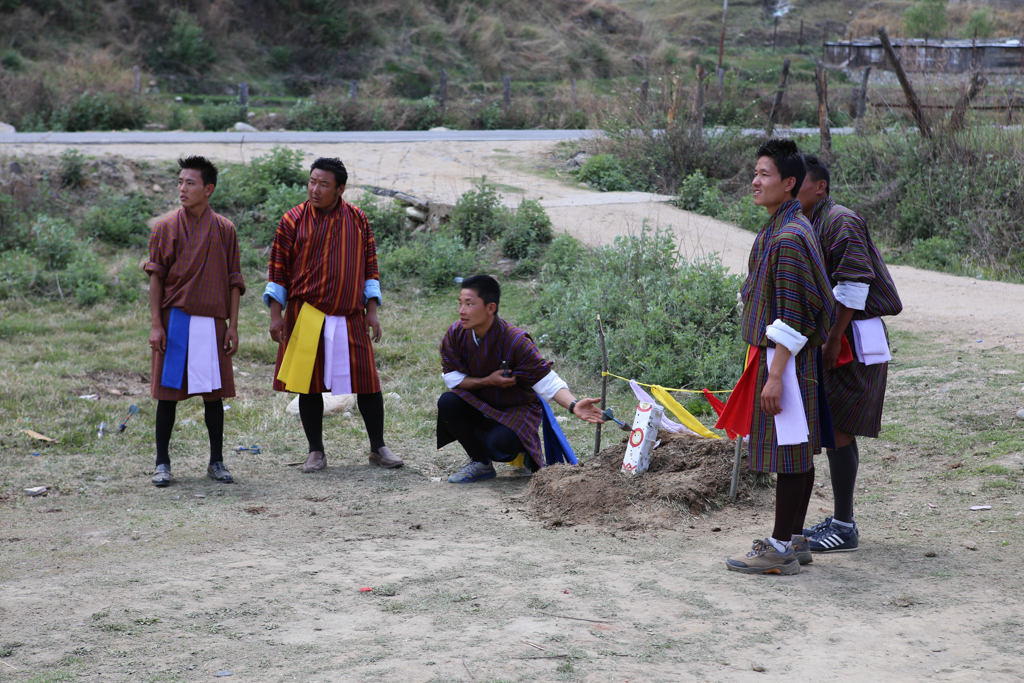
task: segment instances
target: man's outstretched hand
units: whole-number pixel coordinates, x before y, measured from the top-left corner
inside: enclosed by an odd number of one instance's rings
[[[579,418],[589,423],[598,424],[603,424],[605,421],[602,410],[598,405],[601,399],[595,398],[586,398],[578,400],[574,408],[574,415]]]

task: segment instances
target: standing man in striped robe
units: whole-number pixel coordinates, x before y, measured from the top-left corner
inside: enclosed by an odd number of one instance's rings
[[[205,157],[193,156],[178,160],[180,169],[178,186],[181,209],[156,223],[150,237],[149,260],[143,268],[150,276],[151,332],[149,342],[152,352],[151,395],[158,401],[155,426],[156,464],[152,484],[159,487],[168,486],[172,479],[168,448],[176,416],[177,402],[193,396],[202,396],[211,449],[207,475],[219,483],[233,483],[233,477],[223,463],[224,398],[235,397],[232,357],[238,349],[239,340],[237,328],[240,297],[245,291],[234,224],[212,211],[208,202],[216,187],[218,171]]]
[[[814,481],[813,455],[820,452],[823,441],[822,419],[827,422],[827,408],[820,393],[821,368],[818,348],[824,343],[831,320],[833,301],[817,237],[795,198],[805,175],[804,163],[795,143],[789,140],[772,139],[760,144],[752,183],[754,203],[765,208],[769,217],[753,244],[748,265],[748,275],[742,290],[743,310],[742,339],[752,347],[748,357],[758,364],[756,372],[743,373],[756,386],[749,442],[749,466],[752,471],[777,473],[775,525],[770,538],[755,540],[751,552],[727,559],[728,570],[760,574],[796,574],[801,559],[810,560],[802,530]],[[794,549],[794,540],[805,547]]]
[[[902,304],[890,274],[861,217],[838,203],[830,196],[830,172],[816,156],[804,155],[807,173],[798,195],[804,214],[809,217],[816,231],[824,254],[826,270],[837,302],[836,319],[822,351],[825,374],[825,389],[833,423],[835,448],[827,449],[834,500],[834,514],[806,531],[811,552],[853,551],[859,547],[859,533],[854,518],[853,501],[859,462],[857,435],[876,438],[879,433],[887,378],[888,356],[887,336],[880,316],[897,315],[902,311]],[[873,325],[882,335],[876,342],[883,354],[872,354],[865,346],[871,342],[858,327]],[[851,362],[837,367],[841,339],[844,335],[855,353]]]
[[[375,241],[364,212],[342,199],[348,177],[344,164],[337,158],[319,158],[312,164],[308,187],[308,200],[287,212],[281,219],[272,245],[268,283],[263,298],[271,313],[270,337],[279,344],[274,386],[275,391],[299,393],[299,413],[310,450],[302,471],[311,473],[327,467],[323,438],[323,392],[357,395],[357,404],[370,441],[369,463],[391,469],[404,464],[384,443],[384,404],[371,341],[380,341],[382,333],[377,314],[381,299]]]
[[[544,410],[540,400],[554,401],[582,420],[595,424],[604,422],[597,398],[576,399],[565,382],[551,368],[527,333],[499,318],[500,284],[491,276],[477,275],[464,280],[459,297],[459,320],[449,328],[441,344],[442,377],[448,389],[438,400],[437,444],[439,449],[457,439],[471,460],[449,478],[449,483],[471,483],[496,477],[492,461],[509,462],[522,454],[527,468],[534,472],[546,464],[538,434]]]

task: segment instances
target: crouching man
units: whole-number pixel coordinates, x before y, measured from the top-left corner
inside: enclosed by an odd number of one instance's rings
[[[457,440],[468,454],[470,461],[448,479],[452,483],[471,483],[496,477],[492,461],[509,462],[524,454],[526,467],[535,472],[545,464],[538,432],[545,411],[540,401],[554,401],[579,419],[595,424],[604,422],[597,398],[576,399],[566,384],[544,359],[528,334],[498,317],[500,286],[494,278],[482,274],[465,279],[459,297],[459,320],[448,329],[440,348],[444,381],[449,390],[438,399],[437,443],[439,448]]]

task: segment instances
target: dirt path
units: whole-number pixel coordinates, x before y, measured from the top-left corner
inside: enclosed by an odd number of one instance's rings
[[[1021,495],[948,478],[949,466],[926,453],[865,439],[858,502],[863,547],[858,553],[821,557],[795,577],[749,577],[724,571],[724,558],[749,547],[750,539],[771,527],[770,492],[718,511],[690,516],[682,510],[641,531],[540,519],[525,498],[529,480],[504,476],[480,485],[459,488],[442,482],[458,453],[433,450],[429,429],[399,446],[409,466],[388,473],[367,467],[358,430],[328,427],[337,456],[322,474],[308,477],[282,464],[273,446],[295,436],[297,423],[275,413],[264,425],[271,447],[263,456],[231,455],[237,486],[220,487],[204,479],[201,454],[174,460],[178,484],[164,491],[149,487],[147,458],[116,462],[85,454],[17,458],[0,446],[3,480],[15,483],[0,503],[0,681],[203,681],[230,670],[232,681],[594,682],[807,680],[812,681],[1018,681],[1024,638],[1017,597],[1024,589],[1019,547]],[[534,172],[549,143],[455,143],[432,145],[310,145],[309,155],[339,155],[349,162],[354,184],[378,184],[451,202],[480,175],[546,202],[558,228],[599,243],[648,221],[675,229],[686,254],[719,251],[727,265],[742,271],[752,235],[727,224],[680,211],[651,198],[603,196]],[[896,267],[895,273],[907,310],[893,325],[898,330],[928,333],[950,348],[1003,348],[1021,352],[1023,288]],[[248,159],[267,150],[223,145],[201,150],[144,146],[85,150],[162,162],[196,150],[227,162]],[[940,375],[962,370],[939,368],[932,388],[914,383],[914,369],[893,373],[899,396],[939,391]],[[21,487],[64,477],[69,494],[30,499],[17,494]],[[237,376],[240,392],[266,392],[269,369]],[[811,501],[810,521],[830,513],[827,487]],[[990,512],[967,512],[975,502],[995,502]],[[964,401],[949,410],[969,412]],[[24,153],[58,153],[52,147]]]

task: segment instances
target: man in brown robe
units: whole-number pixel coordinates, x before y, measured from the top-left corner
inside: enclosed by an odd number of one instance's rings
[[[156,419],[156,466],[152,481],[155,486],[167,486],[172,482],[168,449],[178,401],[197,395],[203,397],[211,450],[207,476],[221,483],[233,483],[233,477],[224,465],[222,456],[224,415],[223,398],[235,396],[231,357],[238,349],[238,319],[239,299],[245,290],[235,229],[231,222],[213,212],[208,202],[217,185],[217,168],[200,155],[178,160],[181,169],[178,181],[181,209],[156,223],[150,237],[150,258],[144,269],[150,276],[150,304],[152,328],[149,341],[152,351],[152,397],[158,401]]]

